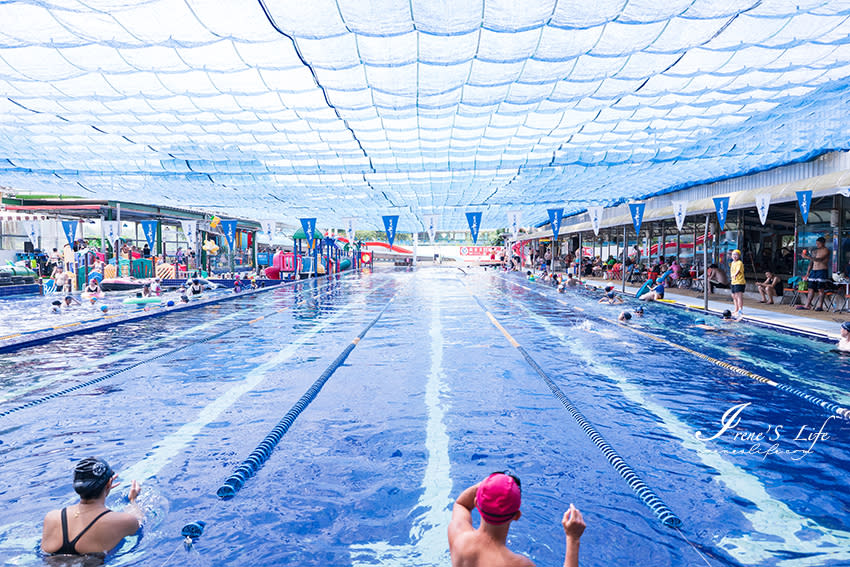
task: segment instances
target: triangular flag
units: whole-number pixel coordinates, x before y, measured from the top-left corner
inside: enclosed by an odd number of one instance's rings
[[[558,239],[559,231],[563,214],[563,208],[558,208],[556,209],[547,209],[549,217],[550,223],[553,233],[553,239],[556,240]]]
[[[62,221],[63,232],[65,235],[69,245],[73,247],[74,242],[77,229],[78,221],[74,220],[72,221]]]
[[[633,203],[629,204],[630,212],[635,230],[636,233],[639,234],[645,209],[645,203]]]
[[[771,195],[768,193],[764,193],[756,195],[756,206],[762,226],[766,223],[768,211],[770,203],[770,199]]]
[[[476,244],[480,228],[480,225],[482,217],[483,212],[467,212],[466,215],[472,236],[473,243]]]
[[[435,239],[437,227],[439,216],[432,214],[430,215],[424,215],[424,222],[431,244],[433,245]]]
[[[23,223],[28,237],[34,247],[38,247],[38,239],[40,235],[41,231],[40,220],[24,220]]]
[[[265,219],[260,222],[265,236],[269,239],[269,243],[272,243],[274,237],[276,232],[276,221],[273,219]]]
[[[603,208],[602,206],[589,206],[587,210],[591,223],[591,225],[595,235],[598,236],[600,227]]]
[[[235,234],[238,220],[230,220],[224,221],[224,220],[220,222],[220,225],[227,241],[230,251],[234,250]]]
[[[725,230],[725,223],[728,212],[730,197],[716,197],[713,199],[715,204],[718,221],[720,226],[720,230]]]
[[[688,202],[687,200],[672,200],[672,204],[673,208],[674,216],[678,230],[681,231],[686,217],[687,206]]]
[[[307,241],[308,248],[312,248],[313,242],[316,223],[316,218],[301,218],[300,220],[305,237]]]
[[[804,191],[798,191],[796,192],[798,203],[801,213],[802,219],[804,224],[807,224],[811,205],[812,197],[812,190],[806,190]]]
[[[396,233],[399,215],[383,215],[382,218],[385,229],[386,234],[390,248],[392,247]]]
[[[191,220],[181,220],[180,223],[185,237],[187,241],[187,246],[189,250],[195,250],[197,246],[197,221]]]
[[[516,239],[518,235],[520,226],[521,218],[521,213],[518,211],[510,211],[507,213],[508,219],[508,226],[511,232],[514,239]]]
[[[150,249],[154,250],[156,242],[156,233],[158,221],[156,220],[146,220],[140,222],[146,239]]]

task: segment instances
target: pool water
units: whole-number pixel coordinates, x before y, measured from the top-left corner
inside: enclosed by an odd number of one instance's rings
[[[131,538],[106,562],[110,565],[449,565],[446,532],[454,497],[490,472],[509,468],[523,479],[523,516],[512,526],[508,544],[541,565],[562,564],[564,539],[560,518],[571,502],[581,509],[588,526],[581,547],[581,565],[850,565],[848,422],[812,402],[720,366],[718,360],[847,408],[850,365],[822,342],[742,324],[704,333],[692,327],[697,314],[657,303],[648,307],[646,316],[622,326],[613,321],[626,306],[602,306],[590,290],[562,293],[512,274],[442,268],[424,268],[315,280],[0,356],[0,559],[12,565],[43,565],[38,549],[42,517],[49,509],[72,504],[72,464],[88,455],[103,455],[125,480],[139,479],[151,517],[140,537]],[[387,310],[294,422],[268,459],[232,500],[219,500],[215,491],[389,301]],[[680,531],[666,527],[627,485],[523,356],[488,318],[488,311],[683,523]],[[198,520],[208,523],[204,534],[188,552],[179,537],[182,525]],[[29,402],[124,368],[130,368],[85,388],[19,409]],[[738,406],[738,425],[709,441],[720,430],[723,413]]]

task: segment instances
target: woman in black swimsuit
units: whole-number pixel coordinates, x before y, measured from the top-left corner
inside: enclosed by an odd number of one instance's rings
[[[107,552],[117,546],[123,538],[133,534],[138,531],[143,514],[135,501],[140,491],[138,483],[133,480],[128,497],[131,503],[126,507],[127,512],[113,512],[105,506],[105,500],[111,489],[118,485],[117,476],[105,461],[94,457],[81,460],[76,466],[74,473],[74,489],[80,496],[80,503],[60,510],[53,510],[45,516],[41,547],[44,552],[52,554],[78,555]]]

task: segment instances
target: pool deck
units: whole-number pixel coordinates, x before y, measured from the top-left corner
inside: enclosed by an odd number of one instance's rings
[[[843,321],[850,321],[850,313],[822,312],[818,313],[806,310],[796,310],[793,306],[779,304],[771,305],[760,304],[758,300],[752,298],[753,293],[747,293],[744,300],[744,321],[776,327],[786,330],[801,332],[822,338],[837,341],[840,337],[840,326]],[[696,310],[704,311],[704,301],[702,293],[676,288],[665,290],[665,303]],[[732,302],[727,290],[726,294],[716,293],[709,296],[708,313],[719,315],[726,309],[732,309]],[[617,291],[622,290],[622,282],[618,280],[604,280],[600,278],[584,278],[583,282],[599,287],[614,285]],[[634,296],[641,286],[626,283],[626,292]]]

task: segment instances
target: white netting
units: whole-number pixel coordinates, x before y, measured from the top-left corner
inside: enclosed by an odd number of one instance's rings
[[[850,100],[850,3],[841,1],[607,0],[486,0],[296,0],[255,2],[240,0],[32,0],[0,4],[0,184],[28,190],[209,208],[253,218],[318,216],[322,226],[341,225],[343,217],[358,216],[362,228],[379,228],[381,214],[400,214],[400,230],[421,229],[424,214],[440,214],[442,228],[466,228],[465,211],[483,210],[483,226],[505,226],[507,210],[522,210],[524,219],[544,221],[546,208],[563,205],[567,214],[595,203],[619,202],[801,159],[827,150],[847,148],[850,126],[842,111]]]

